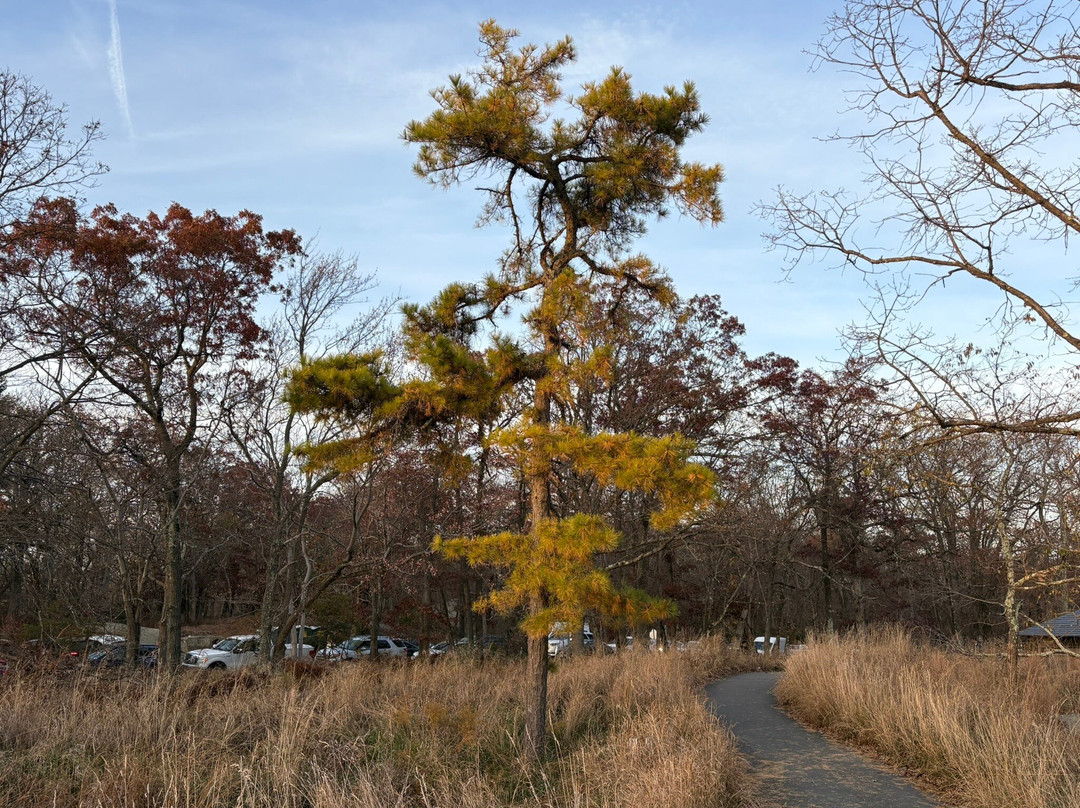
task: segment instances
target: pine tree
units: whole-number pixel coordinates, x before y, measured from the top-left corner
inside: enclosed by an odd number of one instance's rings
[[[530,507],[526,531],[436,539],[434,546],[448,557],[506,568],[505,583],[476,606],[508,613],[525,610],[531,704],[525,743],[534,758],[542,757],[546,745],[547,635],[556,621],[579,626],[586,611],[598,611],[621,623],[649,622],[672,614],[673,604],[631,589],[619,589],[593,562],[595,554],[615,549],[620,535],[597,513],[556,514],[551,493],[561,468],[592,478],[597,485],[650,493],[660,505],[650,519],[655,530],[670,529],[712,499],[712,473],[692,460],[693,444],[678,435],[592,434],[555,417],[559,405],[586,377],[607,372],[603,348],[586,355],[576,350],[576,330],[602,286],[605,293],[642,292],[665,304],[675,299],[669,278],[647,258],[629,251],[650,218],[667,216],[669,205],[702,222],[716,225],[723,217],[717,191],[722,168],[681,161],[680,150],[686,139],[707,123],[692,83],[656,95],[632,91],[629,74],[615,67],[602,82],[585,84],[579,95],[563,99],[559,71],[576,57],[569,37],[552,45],[511,47],[517,33],[488,20],[480,25],[483,65],[432,93],[438,108],[426,120],[410,122],[402,137],[420,148],[414,170],[435,185],[447,187],[479,177],[492,179],[480,221],[508,223],[514,235],[495,272],[478,283],[449,285],[429,306],[405,305],[407,349],[425,375],[395,387],[393,397],[376,381],[370,356],[303,368],[294,379],[295,401],[312,411],[379,413],[382,425],[365,433],[369,443],[380,429],[426,428],[461,417],[489,424],[524,394],[529,403],[511,425],[487,436],[492,447],[511,456],[527,483]],[[523,312],[524,327],[499,332],[497,321],[515,311]],[[319,449],[337,462],[357,446]],[[358,374],[355,384],[340,375],[350,361]]]

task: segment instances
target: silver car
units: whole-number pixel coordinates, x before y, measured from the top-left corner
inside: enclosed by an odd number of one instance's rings
[[[319,651],[315,658],[331,662],[357,660],[362,657],[370,656],[370,650],[371,640],[370,635],[361,635],[349,639],[336,646],[329,646]],[[402,658],[411,658],[415,654],[402,639],[381,635],[377,637],[378,655]]]

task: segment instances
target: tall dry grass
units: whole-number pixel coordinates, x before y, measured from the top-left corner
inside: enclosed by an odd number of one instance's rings
[[[1023,659],[1016,682],[1011,681],[1004,663],[995,658],[973,658],[922,646],[900,630],[823,640],[789,659],[776,693],[781,703],[803,721],[848,741],[869,747],[891,762],[923,774],[927,781],[956,803],[977,808],[1076,808],[1080,803],[1080,735],[1071,734],[1056,716],[1080,711],[1080,665],[1076,660],[1039,658]]]
[[[705,647],[685,654],[632,654],[583,658],[561,663],[550,677],[551,755],[542,768],[529,767],[522,748],[524,667],[517,661],[448,660],[435,665],[345,665],[321,677],[255,674],[165,677],[13,676],[0,683],[0,806],[309,806],[313,808],[423,806],[673,806],[740,806],[749,804],[742,766],[727,733],[706,712],[698,685],[723,673],[756,665],[758,660]]]

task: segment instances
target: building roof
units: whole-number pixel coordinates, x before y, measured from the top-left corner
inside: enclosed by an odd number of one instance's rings
[[[1043,637],[1052,635],[1059,638],[1072,637],[1080,637],[1080,610],[1060,615],[1046,622],[1042,625],[1036,625],[1020,631],[1020,637]]]

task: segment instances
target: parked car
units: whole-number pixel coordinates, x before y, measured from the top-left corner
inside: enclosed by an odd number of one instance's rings
[[[496,653],[506,653],[507,649],[507,643],[505,637],[498,635],[484,635],[481,639],[481,645],[484,656]]]
[[[123,666],[126,661],[126,642],[113,644],[90,653],[86,659],[89,665],[109,668],[115,668]],[[145,643],[140,645],[137,654],[137,666],[145,668],[152,668],[157,666],[158,660],[158,645]]]
[[[209,648],[194,650],[184,655],[183,667],[215,670],[238,669],[255,663],[259,657],[260,643],[258,635],[237,635],[220,640]],[[312,646],[305,643],[301,648],[301,658],[306,661],[314,658],[315,650]],[[286,658],[294,657],[292,644],[285,644],[284,654]]]
[[[117,635],[107,634],[100,634],[71,640],[65,645],[62,655],[71,661],[81,661],[87,659],[90,654],[104,649],[117,643],[125,642],[125,638]]]
[[[361,635],[349,639],[336,646],[329,646],[319,651],[316,658],[331,662],[346,661],[353,661],[370,654],[371,635]],[[402,639],[381,635],[377,639],[378,655],[402,658],[411,658],[418,653],[419,648],[412,649]]]
[[[428,654],[433,657],[443,656],[452,650],[451,644],[447,641],[440,641],[440,642],[430,645],[428,649]]]
[[[318,651],[327,645],[327,641],[324,630],[319,626],[304,625],[303,627],[303,643],[312,646]],[[292,628],[289,639],[289,643],[294,644],[298,642],[301,632],[301,626],[297,625]],[[275,637],[279,629],[276,625],[271,628],[271,635]]]
[[[428,654],[433,657],[439,657],[447,654],[460,652],[469,653],[481,653],[485,656],[507,652],[507,641],[502,635],[485,635],[474,638],[471,642],[468,637],[463,637],[453,643],[446,641],[433,644],[428,648]]]
[[[769,644],[768,653],[774,653],[785,654],[787,639],[784,637],[774,637],[769,638]],[[754,647],[756,652],[763,655],[766,653],[765,640],[765,636],[757,636],[754,641]]]
[[[484,635],[480,637],[476,637],[471,641],[466,637],[461,638],[452,644],[448,641],[443,641],[429,646],[428,652],[429,656],[437,657],[456,652],[463,652],[467,653],[479,651],[486,656],[493,654],[506,652],[507,646],[505,638],[499,635]]]
[[[556,624],[548,638],[548,654],[552,659],[569,652],[573,646],[573,634],[569,632],[564,624]],[[583,628],[584,636],[584,647],[587,652],[595,649],[595,638],[588,625]]]

